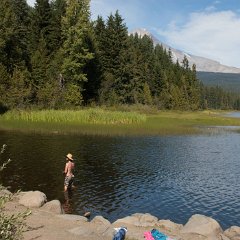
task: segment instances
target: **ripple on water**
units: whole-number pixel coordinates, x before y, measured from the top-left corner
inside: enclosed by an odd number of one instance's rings
[[[13,133],[5,133],[0,135],[0,143],[6,143],[10,148],[8,154],[13,160],[2,176],[4,185],[11,185],[13,190],[22,189],[23,191],[37,189],[45,192],[49,200],[59,198],[70,213],[81,214],[87,210],[92,212],[92,217],[96,215],[102,215],[111,221],[138,212],[148,212],[161,219],[170,219],[175,222],[184,224],[192,214],[198,213],[213,217],[225,228],[234,225],[239,225],[240,213],[240,170],[240,163],[239,159],[240,153],[240,135],[234,132],[217,131],[213,133],[199,136],[169,136],[147,137],[116,137],[64,136],[58,135],[54,136],[28,135]],[[77,187],[73,193],[67,196],[62,194],[63,182],[63,177],[60,173],[65,163],[64,155],[69,151],[74,153],[76,160],[75,183]]]

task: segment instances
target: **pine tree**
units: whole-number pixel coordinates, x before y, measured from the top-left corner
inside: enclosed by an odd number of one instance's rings
[[[148,105],[152,105],[152,103],[153,103],[150,89],[147,83],[145,83],[144,86],[143,90],[144,98],[144,103]]]
[[[1,105],[5,105],[6,107],[7,103],[7,89],[10,83],[10,74],[8,72],[6,67],[1,63],[0,64],[0,94],[1,98],[0,99],[0,103]]]
[[[84,71],[87,63],[95,56],[89,50],[88,41],[87,43],[86,39],[89,35],[90,23],[89,0],[69,0],[67,3],[66,12],[66,16],[62,18],[63,34],[63,39],[64,39],[62,51],[63,58],[62,71],[63,76],[67,84],[71,84],[70,87],[69,94],[76,94],[78,90],[81,97],[82,95],[83,87],[83,83],[88,80],[87,75]],[[76,104],[79,101],[72,101]],[[74,95],[70,96],[74,99]]]
[[[33,53],[31,60],[32,70],[31,75],[32,95],[32,101],[33,103],[37,103],[38,101],[37,97],[39,89],[43,88],[46,83],[49,82],[48,75],[47,76],[48,61],[46,45],[46,44],[44,39],[42,35],[41,38],[40,38],[37,50]]]
[[[31,31],[30,33],[30,9],[26,1],[27,0],[13,0],[13,6],[14,12],[16,16],[16,30],[17,28],[16,34],[15,43],[17,46],[17,51],[19,59],[18,67],[23,67],[21,68],[25,69],[25,65],[29,70],[30,66],[30,54],[29,50],[30,38]]]
[[[113,17],[112,13],[108,18],[106,26],[105,35],[102,41],[104,48],[102,59],[102,68],[104,77],[102,84],[101,95],[105,97],[109,94],[109,98],[114,96],[114,101],[121,102],[125,102],[126,90],[128,83],[129,79],[128,74],[125,67],[129,57],[127,50],[128,50],[128,34],[126,26],[124,23],[122,18],[117,11]]]
[[[31,91],[31,87],[29,83],[29,71],[16,68],[15,68],[11,79],[11,83],[8,87],[6,92],[7,98],[7,106],[10,108],[24,108],[29,103],[30,99]]]
[[[55,0],[50,3],[51,10],[51,15],[49,27],[49,46],[51,53],[51,54],[55,54],[55,53],[62,45],[62,18],[65,14],[66,10],[66,0]]]
[[[38,47],[39,41],[42,37],[46,43],[46,47],[49,55],[51,51],[52,42],[51,44],[51,39],[50,35],[52,26],[51,25],[52,13],[51,8],[49,2],[49,0],[36,0],[36,1],[32,16],[32,21],[31,25],[32,29],[31,44],[32,52],[36,51]]]
[[[1,63],[6,67],[8,72],[11,73],[13,72],[15,64],[19,62],[18,53],[18,49],[17,38],[18,34],[17,25],[17,19],[16,15],[14,11],[14,6],[12,1],[10,0],[4,0],[0,1],[0,32],[1,30],[0,39],[0,63]]]

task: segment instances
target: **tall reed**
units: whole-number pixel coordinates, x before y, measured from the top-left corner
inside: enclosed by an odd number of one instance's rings
[[[57,123],[61,123],[98,124],[113,124],[111,125],[120,124],[126,124],[141,123],[146,121],[146,115],[133,112],[129,112],[111,111],[95,108],[90,108],[92,109],[76,110],[77,111],[71,110],[47,110],[35,111],[37,110],[31,111],[20,111],[14,110],[6,113],[0,117],[5,120],[13,120],[29,122],[34,122]]]

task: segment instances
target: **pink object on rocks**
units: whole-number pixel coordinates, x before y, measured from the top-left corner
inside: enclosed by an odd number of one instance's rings
[[[153,239],[152,235],[150,231],[146,232],[144,232],[144,236],[145,240],[154,240],[154,237]]]

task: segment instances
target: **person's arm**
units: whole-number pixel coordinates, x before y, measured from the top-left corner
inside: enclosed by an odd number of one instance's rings
[[[66,163],[64,173],[67,174],[68,170],[68,163]]]

